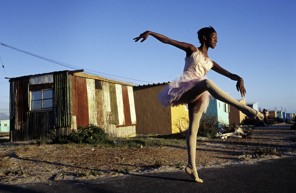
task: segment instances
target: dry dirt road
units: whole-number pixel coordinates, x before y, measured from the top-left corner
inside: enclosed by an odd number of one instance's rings
[[[0,184],[50,183],[54,181],[65,180],[84,180],[105,178],[110,176],[123,175],[127,173],[132,174],[157,172],[162,171],[176,171],[181,170],[186,166],[187,160],[187,156],[185,140],[168,140],[169,142],[159,146],[119,147],[107,147],[88,145],[80,145],[72,144],[62,145],[27,143],[13,143],[2,141],[0,144]],[[262,160],[278,158],[296,154],[296,131],[285,125],[255,128],[252,135],[248,138],[216,139],[212,139],[198,138],[197,161],[198,168],[207,168],[215,166],[228,165],[235,163],[256,162]],[[164,139],[148,139],[151,140],[166,140]]]

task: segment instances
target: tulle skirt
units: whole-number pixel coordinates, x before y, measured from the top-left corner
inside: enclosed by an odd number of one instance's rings
[[[207,91],[204,92],[198,96],[192,96],[192,99],[188,100],[189,101],[184,101],[184,99],[180,100],[183,95],[183,94],[190,90],[195,86],[201,83],[202,80],[206,79],[206,77],[203,77],[193,78],[188,75],[183,75],[174,81],[170,83],[165,87],[163,89],[158,95],[158,99],[162,105],[166,107],[170,105],[172,106],[176,106],[182,104],[186,104],[191,103],[195,105],[194,107],[194,111],[199,112],[206,112],[211,96],[209,92]]]

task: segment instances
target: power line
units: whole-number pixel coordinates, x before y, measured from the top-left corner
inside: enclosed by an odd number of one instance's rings
[[[56,64],[67,68],[77,70],[77,69],[81,69],[82,67],[77,66],[61,62],[45,57],[29,52],[15,47],[9,45],[4,43],[0,42],[0,45],[14,50],[31,56],[38,58],[42,60],[44,60],[48,62]],[[151,83],[150,81],[146,81],[137,79],[130,78],[122,76],[116,75],[111,74],[98,71],[97,71],[90,69],[84,68],[86,72],[101,74],[108,76],[114,77],[127,80],[136,81],[140,82]],[[3,69],[4,67],[2,60],[1,58],[2,65]]]
[[[7,75],[3,61],[0,55],[0,59],[2,67],[2,68],[6,77],[7,77]]]
[[[8,48],[15,50],[19,52],[21,52],[25,54],[30,55],[37,58],[53,63],[69,68],[74,69],[79,69],[75,66],[73,66],[69,64],[59,62],[45,57],[41,56],[38,55],[24,50],[22,50],[18,48],[5,44],[1,42],[0,41],[0,45],[1,45]]]

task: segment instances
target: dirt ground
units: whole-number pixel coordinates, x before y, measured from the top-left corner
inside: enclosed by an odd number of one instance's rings
[[[50,183],[57,180],[78,180],[95,179],[118,175],[123,175],[129,173],[136,173],[162,171],[171,171],[183,169],[187,163],[187,154],[185,140],[176,140],[169,144],[160,146],[120,147],[105,147],[89,145],[79,145],[71,144],[63,145],[20,143],[0,142],[0,183],[5,184],[13,184],[34,183],[41,182]],[[237,163],[251,163],[262,160],[269,159],[275,159],[284,156],[296,156],[296,131],[285,125],[279,126],[255,128],[252,135],[247,138],[214,139],[198,138],[197,155],[197,162],[198,168],[218,166]]]

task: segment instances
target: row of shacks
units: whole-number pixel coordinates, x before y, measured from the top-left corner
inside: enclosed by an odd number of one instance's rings
[[[150,97],[141,89],[147,87],[134,87],[134,84],[104,78],[99,76],[84,73],[82,69],[75,71],[62,71],[10,78],[10,137],[11,141],[19,141],[45,138],[52,131],[60,135],[67,135],[79,127],[85,127],[89,125],[95,125],[102,128],[115,137],[131,137],[140,134],[145,134],[149,133],[158,134],[171,134],[173,125],[172,117],[180,116],[179,109],[177,114],[169,108],[164,108],[156,101],[155,90]],[[157,93],[166,84],[159,84],[156,88]],[[155,124],[159,127],[156,131],[148,131],[155,128]],[[141,124],[137,126],[137,119],[141,120]],[[139,101],[137,110],[135,101]],[[157,123],[152,125],[147,123]]]

